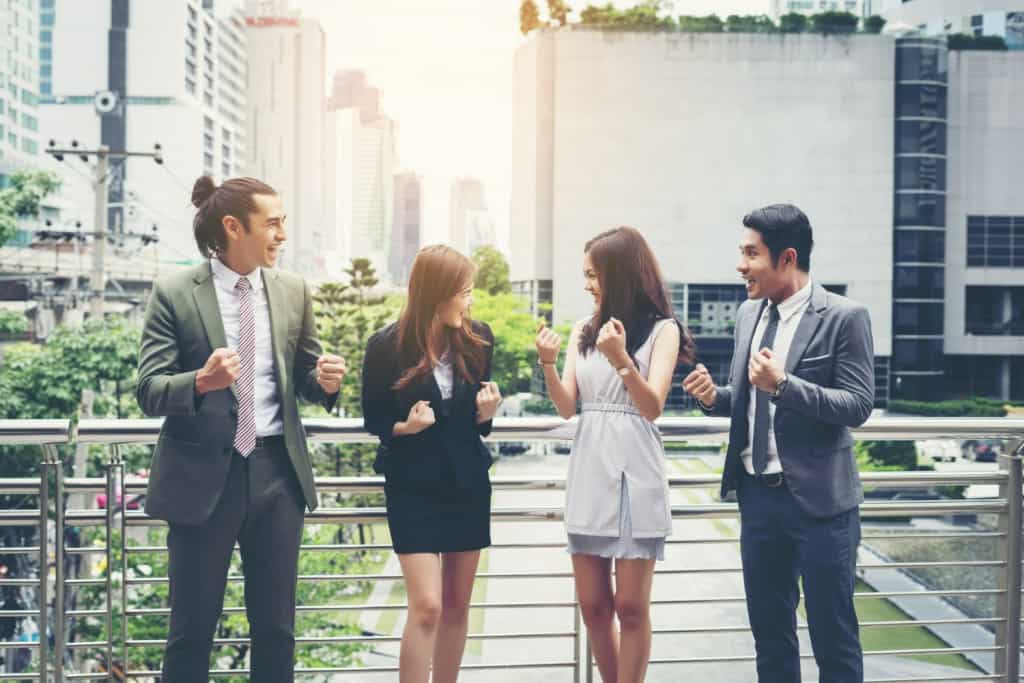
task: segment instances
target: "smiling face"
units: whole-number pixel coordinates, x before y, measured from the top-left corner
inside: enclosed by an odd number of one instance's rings
[[[232,216],[225,216],[224,221],[225,232],[227,239],[227,248],[222,260],[237,273],[247,274],[259,267],[274,267],[282,245],[286,240],[285,223],[286,217],[281,199],[276,195],[256,195],[252,197],[257,210],[248,214],[248,230]]]
[[[597,272],[593,265],[588,253],[585,252],[583,262],[583,272],[585,283],[584,289],[593,297],[594,301],[595,309],[600,308],[601,298],[601,290]]]
[[[438,320],[447,327],[458,329],[462,327],[465,319],[469,317],[471,308],[473,304],[473,294],[474,284],[471,280],[463,286],[457,294],[437,306],[436,313]]]
[[[744,230],[739,246],[740,255],[736,269],[746,282],[747,296],[752,299],[768,298],[776,302],[780,292],[786,289],[788,281],[783,266],[785,254],[781,255],[779,260],[780,268],[775,266],[769,249],[759,231],[748,228]]]

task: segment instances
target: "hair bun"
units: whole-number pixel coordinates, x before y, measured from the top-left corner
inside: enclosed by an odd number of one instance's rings
[[[217,188],[212,177],[205,175],[197,179],[192,190],[191,201],[194,206],[198,208],[215,192]]]

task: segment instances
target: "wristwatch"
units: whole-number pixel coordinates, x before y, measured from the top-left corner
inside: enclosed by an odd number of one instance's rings
[[[617,369],[617,374],[623,378],[627,377],[630,373],[634,366],[630,363],[623,366]]]
[[[772,399],[777,399],[781,396],[785,389],[788,384],[788,377],[784,375],[778,382],[776,388],[771,397]]]

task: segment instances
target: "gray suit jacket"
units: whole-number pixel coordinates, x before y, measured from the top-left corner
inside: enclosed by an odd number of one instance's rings
[[[776,444],[789,489],[805,512],[814,517],[831,516],[855,507],[864,501],[849,428],[863,425],[872,411],[874,395],[874,367],[872,334],[868,312],[862,305],[826,290],[815,282],[807,310],[801,318],[784,365],[790,382],[777,400],[774,421]],[[721,487],[722,498],[734,487],[744,472],[740,454],[748,445],[749,425],[748,421],[749,391],[748,369],[750,344],[766,300],[748,300],[742,304],[737,314],[734,351],[728,386],[718,387],[716,401],[708,414],[731,417],[730,437]]]
[[[237,417],[235,386],[197,397],[194,387],[195,377],[214,349],[227,346],[210,264],[206,263],[156,282],[147,307],[140,351],[136,400],[146,415],[166,417],[154,452],[149,477],[145,510],[150,516],[179,524],[201,524],[210,516],[220,496],[230,468]],[[298,413],[297,396],[331,410],[338,395],[327,396],[315,379],[315,367],[322,350],[317,338],[310,291],[300,277],[274,269],[261,270],[269,306],[274,370],[282,406],[285,444],[309,509],[316,509],[317,501],[305,432]]]

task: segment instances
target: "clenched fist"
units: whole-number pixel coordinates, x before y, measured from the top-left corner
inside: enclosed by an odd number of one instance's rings
[[[435,424],[435,415],[430,405],[429,401],[422,400],[417,402],[411,407],[405,424],[406,430],[405,434],[416,434],[426,429]]]
[[[630,363],[629,355],[626,350],[626,332],[622,323],[617,319],[612,317],[601,327],[595,344],[597,348],[608,360],[614,367],[618,368]]]
[[[347,367],[344,359],[339,356],[331,354],[324,354],[318,358],[316,373],[316,381],[324,390],[326,394],[332,395],[338,392],[347,371]]]
[[[705,406],[710,407],[714,405],[717,392],[713,379],[706,367],[702,364],[697,364],[696,369],[687,375],[682,384],[682,388]]]
[[[554,364],[557,360],[559,354],[561,343],[561,336],[551,329],[546,326],[543,321],[539,325],[537,335],[535,339],[535,345],[538,351],[539,359],[542,363],[549,364]]]
[[[478,414],[477,421],[481,423],[492,420],[502,399],[498,385],[492,381],[481,382],[481,387],[476,396],[476,403]]]
[[[240,371],[240,363],[237,351],[229,348],[219,348],[214,350],[203,367],[198,372],[195,379],[196,392],[201,395],[211,392],[227,388],[235,381]]]

